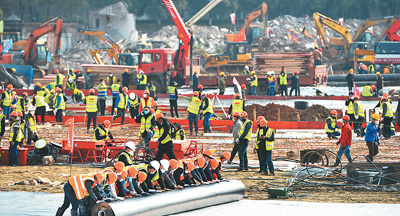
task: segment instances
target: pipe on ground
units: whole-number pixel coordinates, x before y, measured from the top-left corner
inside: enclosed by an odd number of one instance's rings
[[[129,216],[133,215],[137,216],[168,215],[221,204],[240,200],[244,196],[245,187],[242,182],[234,180],[207,185],[203,185],[196,187],[188,187],[181,190],[177,189],[172,191],[157,193],[146,196],[125,199],[124,201],[117,201],[109,203],[99,203],[94,206],[92,210],[92,215],[105,216],[105,215],[124,216]]]
[[[358,81],[363,81],[367,82],[367,81],[371,82],[375,82],[376,80],[376,75],[374,74],[355,74],[355,79],[353,79],[357,82]],[[348,75],[329,75],[328,78],[328,83],[333,82],[346,82],[346,76]],[[400,79],[400,74],[382,74],[381,76],[383,77],[385,81],[395,81]]]

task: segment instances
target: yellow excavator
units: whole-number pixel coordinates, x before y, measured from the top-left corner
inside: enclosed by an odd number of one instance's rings
[[[385,25],[382,31],[378,37],[378,40],[382,40],[382,39],[385,35],[388,29],[396,22],[396,18],[393,16],[387,16],[389,17],[377,18],[367,20],[360,25],[353,37],[353,41],[361,41],[371,43],[372,41],[372,36],[371,32],[368,32],[367,29],[374,26],[385,24]]]

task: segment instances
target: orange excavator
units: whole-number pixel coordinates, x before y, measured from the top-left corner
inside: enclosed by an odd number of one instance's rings
[[[54,38],[55,36],[54,44],[54,48],[53,59],[59,62],[59,53],[61,46],[61,37],[62,33],[63,21],[61,17],[57,17],[41,25],[30,34],[26,43],[23,53],[19,52],[12,52],[6,53],[0,56],[0,64],[13,64],[22,65],[43,66],[47,65],[47,53],[48,51],[46,45],[42,42],[38,42],[38,39],[42,36],[54,31]]]

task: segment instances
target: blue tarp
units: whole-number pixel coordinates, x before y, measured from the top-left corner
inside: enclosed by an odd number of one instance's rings
[[[32,80],[34,75],[33,71],[33,67],[29,65],[18,65],[4,64],[4,68],[5,67],[9,69],[15,68],[17,74],[22,76],[25,77],[29,86],[32,82]]]

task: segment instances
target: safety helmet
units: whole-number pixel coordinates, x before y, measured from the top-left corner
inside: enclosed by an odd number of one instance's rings
[[[237,93],[235,94],[235,98],[240,97],[240,95],[241,94]]]
[[[129,95],[129,98],[132,100],[134,100],[135,97],[135,93],[131,92]]]
[[[86,71],[90,73],[92,71],[90,69],[86,69],[88,70]]]
[[[260,126],[263,127],[267,126],[267,122],[268,124],[267,120],[263,119],[261,120],[260,121]]]
[[[138,73],[140,74],[144,74],[144,71],[140,69],[139,69]]]
[[[211,163],[211,169],[214,170],[218,167],[219,164],[217,160],[216,159],[212,159],[210,163]]]
[[[347,115],[344,115],[342,119],[345,120],[349,121],[350,119],[351,118]]]
[[[225,73],[224,72],[220,72],[220,76],[225,76]]]
[[[101,173],[97,172],[95,175],[98,182],[101,182],[99,183],[103,182],[104,178],[104,177]]]
[[[27,92],[23,92],[22,95],[25,95],[23,96],[28,97],[29,96]]]
[[[42,85],[41,90],[45,91],[47,89],[45,88],[47,87],[43,86]]]
[[[212,154],[212,150],[208,149],[206,149],[203,151],[203,155],[205,155],[209,157],[212,157],[213,153]]]
[[[382,73],[378,72],[377,71],[376,75],[380,75]]]
[[[222,154],[223,158],[227,159],[225,160],[230,160],[231,156],[232,155],[228,152],[223,152]]]
[[[253,71],[252,70],[250,74],[253,75],[256,73]]]
[[[17,70],[14,68],[12,68],[12,72],[15,72]]]
[[[322,48],[318,48],[319,51],[322,51]]]
[[[383,98],[388,98],[388,93],[384,93],[382,97]]]
[[[22,111],[17,111],[17,115],[21,117],[23,116],[23,115]]]
[[[138,173],[138,169],[137,171],[136,167],[132,166],[130,167],[129,167],[128,171],[129,175],[133,178],[135,178]]]
[[[294,74],[298,74],[300,72],[296,71],[295,70]]]
[[[198,85],[198,89],[202,90],[203,89],[203,85],[199,84],[201,85]]]
[[[256,120],[257,124],[258,123],[262,120],[266,118],[263,116],[258,116]]]
[[[359,96],[355,95],[357,96],[354,96],[354,100],[355,99],[359,100]]]
[[[18,117],[18,115],[16,111],[12,111],[14,112],[11,112],[10,116],[13,117]]]
[[[117,180],[117,176],[116,173],[109,173],[108,175],[108,179],[110,184],[114,184]]]
[[[139,183],[142,183],[146,180],[147,176],[145,172],[138,172],[138,179]]]
[[[375,113],[372,115],[372,119],[379,120],[379,114],[377,113]]]
[[[246,89],[246,85],[244,83],[243,85],[242,83],[241,88],[245,90]]]
[[[8,89],[13,90],[13,85],[12,84],[8,84],[7,87]]]
[[[157,171],[158,171],[160,167],[160,163],[158,161],[154,160],[152,161],[151,161],[149,165],[155,169]]]
[[[240,113],[238,112],[234,112],[233,115],[233,117],[240,117]]]
[[[125,148],[126,147],[132,150],[133,151],[135,151],[136,147],[136,145],[133,141],[129,141],[125,144]]]
[[[54,72],[55,74],[59,73],[59,70],[56,69]]]
[[[128,69],[125,69],[124,72],[128,72]]]
[[[350,69],[349,72],[352,73],[355,71],[352,69]]]
[[[35,86],[37,86],[41,88],[42,86],[42,84],[40,83],[36,83]]]
[[[336,110],[332,110],[331,113],[333,115],[337,115],[337,111]]]
[[[123,171],[125,167],[125,164],[123,162],[119,161],[115,163],[114,166],[115,172],[119,173]]]
[[[121,175],[121,179],[126,179],[126,178],[128,174],[129,173],[125,170],[123,170]]]
[[[94,89],[90,89],[89,92],[89,93],[93,93],[94,95],[95,91]]]
[[[189,162],[186,162],[187,167],[189,172],[193,171],[195,167],[193,162],[191,161],[187,161]]]
[[[105,127],[108,128],[110,128],[111,124],[112,123],[108,120],[106,120],[103,122]]]
[[[193,72],[196,74],[199,72],[196,70]]]
[[[164,117],[165,116],[161,113],[157,113],[155,117],[157,118],[155,119],[159,119]]]
[[[242,117],[247,117],[248,116],[247,112],[243,111],[242,111],[240,115]]]
[[[193,94],[195,96],[199,96],[199,94],[196,90]]]
[[[125,94],[126,93],[128,92],[128,88],[127,87],[123,87],[122,90]]]
[[[53,90],[52,88],[50,91],[51,94],[54,94],[55,92],[54,88]]]
[[[174,170],[178,168],[178,166],[179,162],[175,159],[170,159],[169,161],[169,165],[170,165],[173,170],[174,168]]]
[[[80,73],[80,70],[78,69],[75,71],[78,73]]]
[[[62,91],[61,88],[57,87],[55,88],[55,92],[61,92]]]
[[[205,160],[204,157],[200,156],[196,159],[199,167],[203,168],[205,164]]]
[[[168,160],[167,159],[163,159],[159,161],[161,162],[160,163],[164,169],[164,170],[168,170],[170,164]]]
[[[72,68],[69,70],[72,72],[74,72],[74,69]]]
[[[80,91],[78,89],[74,89],[74,94],[76,94]]]
[[[155,107],[159,105],[158,104],[157,102],[153,100],[151,103],[151,107]]]
[[[147,90],[146,90],[142,93],[145,94],[149,94],[151,93]]]
[[[374,64],[374,61],[369,62],[372,64]]]

